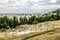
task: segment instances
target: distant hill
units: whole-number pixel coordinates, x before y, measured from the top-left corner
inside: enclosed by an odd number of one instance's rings
[[[60,13],[60,9],[58,9],[53,11],[43,14],[46,15],[44,14],[51,15],[49,14],[53,13],[51,14]]]
[[[52,13],[60,13],[60,9],[56,9],[58,10],[52,11]]]

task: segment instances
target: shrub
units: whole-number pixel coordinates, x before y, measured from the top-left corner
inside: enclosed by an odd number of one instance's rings
[[[25,16],[24,18],[20,18],[20,24],[26,24],[28,20],[27,19]]]
[[[36,20],[36,16],[33,16],[29,18],[28,23],[31,24],[35,21],[33,20]]]
[[[7,23],[3,23],[2,25],[0,22],[0,29],[3,28],[7,28]]]
[[[8,19],[7,16],[3,16],[1,20],[1,23],[6,23],[4,22],[8,23]]]
[[[39,22],[35,20],[31,23],[33,24],[37,24]]]
[[[13,26],[13,20],[11,18],[8,20],[8,24],[11,29]]]

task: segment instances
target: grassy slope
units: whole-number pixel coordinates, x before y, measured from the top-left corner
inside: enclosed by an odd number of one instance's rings
[[[35,33],[32,35],[28,36],[22,39],[25,40],[34,40],[32,39],[37,40],[35,39],[41,40],[41,38],[45,37],[46,34],[46,36],[58,33],[60,33],[60,29],[59,31],[60,28],[57,28],[52,30],[41,32],[43,33],[39,33],[35,34]],[[44,37],[41,36],[42,34],[43,36]],[[47,39],[46,38],[46,40],[47,40]]]
[[[60,40],[59,37],[60,39],[60,29],[55,29],[48,31],[40,33],[41,32],[36,32],[23,35],[13,36],[15,35],[7,35],[6,33],[0,34],[0,40],[15,40],[13,39],[19,40],[23,40],[21,39],[28,40]],[[38,25],[36,26],[43,25],[48,26],[54,28],[55,25],[57,28],[60,28],[59,25],[60,27],[60,20],[57,21],[50,21],[41,23],[35,24],[33,25]],[[35,28],[36,28],[36,27],[35,26]]]
[[[60,30],[56,29],[58,30],[55,29],[55,30],[44,32],[42,34],[31,37],[30,35],[30,38],[25,39],[28,40],[60,40]]]
[[[56,40],[59,39],[60,36],[60,29],[53,29],[53,30],[46,31],[41,33],[39,32],[30,33],[25,35],[18,35],[18,36],[8,35],[6,36],[6,34],[2,34],[2,35],[0,35],[0,40],[14,40],[15,38],[16,40],[55,40],[56,39]],[[56,38],[57,38],[57,39]]]

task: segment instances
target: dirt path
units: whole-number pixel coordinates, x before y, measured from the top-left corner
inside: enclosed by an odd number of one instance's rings
[[[48,30],[50,31],[45,31],[41,33],[35,34],[34,35],[23,38],[22,40],[26,40],[34,37],[39,35],[43,35],[43,34],[51,32],[57,29],[59,28],[56,28],[56,29]]]

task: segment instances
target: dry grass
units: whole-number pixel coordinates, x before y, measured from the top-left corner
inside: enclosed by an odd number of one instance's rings
[[[49,32],[42,35],[40,35],[27,39],[28,40],[60,40],[60,30],[54,30],[56,31]],[[57,31],[58,31],[58,32],[57,33]]]
[[[45,34],[41,35],[28,39],[26,40],[60,40],[60,33],[55,33],[57,34],[47,35]]]
[[[22,40],[20,39],[25,37],[25,35],[9,35],[5,33],[1,33],[3,34],[0,34],[0,40]]]
[[[17,35],[19,36],[15,35],[8,35],[5,33],[0,34],[0,40],[21,40],[25,38],[30,36],[30,38],[28,39],[24,39],[27,40],[53,40],[54,38],[54,40],[59,38],[60,36],[60,30],[59,29],[55,29],[48,32],[44,32],[42,35],[40,32],[36,32],[23,35]],[[33,37],[31,37],[32,35]],[[38,35],[37,36],[37,34],[38,34]],[[35,35],[36,36],[34,36],[34,35]],[[58,38],[58,36],[59,36],[59,37]],[[52,37],[52,38],[51,39],[51,37]]]
[[[60,29],[57,30],[57,29],[56,30],[49,32],[46,33],[41,35],[35,36],[31,38],[25,40],[60,40]],[[0,33],[0,40],[21,40],[25,38],[33,35],[40,34],[40,32],[33,32],[35,33],[31,33],[22,35],[11,35],[4,33]],[[56,21],[51,21],[39,23],[38,24],[28,25],[28,28],[26,25],[27,29],[30,27],[31,29],[38,30],[36,29],[43,25],[46,27],[47,27],[47,26],[51,29],[58,28],[60,28],[60,20]],[[23,24],[23,28],[26,24],[27,25],[26,23],[24,26]],[[22,26],[22,25],[21,24],[21,26]],[[33,26],[34,26],[34,27],[33,28]],[[18,28],[17,27],[17,29],[18,29]]]

